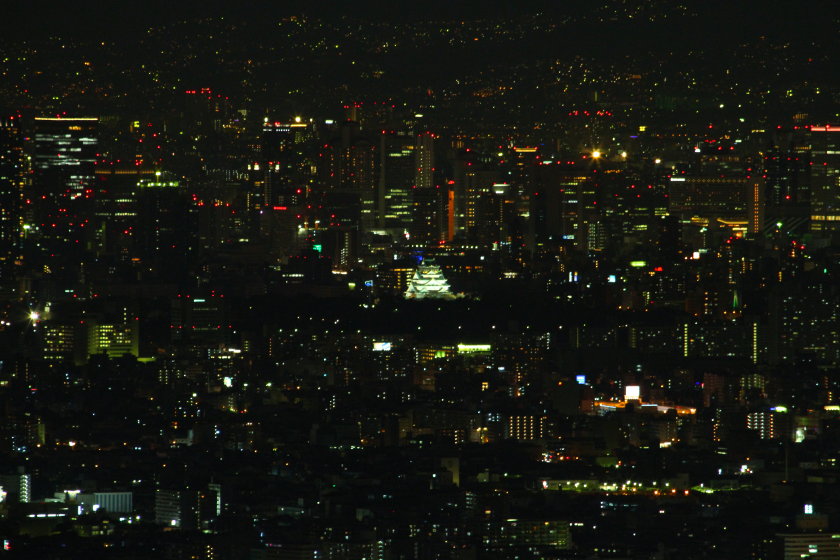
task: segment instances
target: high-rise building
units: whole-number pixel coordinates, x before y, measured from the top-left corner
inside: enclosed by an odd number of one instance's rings
[[[270,121],[266,119],[262,126],[261,144],[262,154],[264,161],[273,161],[279,159],[283,152],[287,151],[293,146],[309,139],[312,135],[312,127],[310,123],[303,121],[300,117],[296,117],[293,122],[288,122]]]
[[[415,161],[416,169],[414,185],[418,188],[422,189],[431,188],[434,184],[435,161],[434,158],[434,145],[435,135],[427,131],[417,135],[415,149]]]
[[[172,301],[171,318],[172,339],[176,344],[180,344],[189,352],[195,354],[203,354],[203,348],[210,347],[218,347],[227,343],[229,326],[226,320],[227,316],[223,295],[212,292],[204,297],[194,297],[189,294],[180,294]]]
[[[479,153],[470,149],[466,149],[458,154],[455,161],[453,190],[454,194],[454,233],[463,235],[470,240],[478,240],[486,228],[481,219],[486,216],[486,209],[488,205],[493,205],[492,201],[487,200],[495,197],[494,185],[502,184],[505,177],[500,169],[492,164],[492,159],[489,155]]]
[[[448,195],[451,191],[447,188],[443,188],[439,186],[426,188],[416,187],[413,192],[412,201],[410,238],[413,245],[428,246],[450,238],[448,234]]]
[[[536,558],[557,557],[562,550],[570,549],[572,545],[569,522],[555,519],[523,519],[510,518],[502,520],[488,520],[481,524],[482,538],[482,546],[488,557],[504,559],[521,558]]]
[[[22,138],[17,118],[0,118],[0,283],[4,283],[10,278],[13,265],[20,254],[23,230],[22,213],[22,199],[25,176],[25,159],[23,153]]]
[[[675,176],[670,178],[669,199],[669,211],[687,219],[697,217],[712,220],[718,219],[733,220],[746,220],[749,209],[752,191],[748,187],[748,180],[741,176],[696,175],[692,176]]]
[[[778,535],[782,545],[783,560],[820,559],[833,560],[840,559],[840,535],[829,532],[816,533],[804,532],[802,533],[787,533]]]
[[[410,228],[412,219],[412,195],[417,174],[414,136],[405,131],[387,132],[381,135],[380,162],[380,175],[378,195],[378,227],[393,231],[397,237]]]
[[[29,474],[18,473],[9,475],[0,475],[0,486],[7,495],[7,501],[14,503],[26,503],[30,502],[30,498],[31,478]]]
[[[76,499],[83,512],[93,512],[102,509],[112,514],[130,514],[134,512],[133,503],[133,493],[125,491],[112,491],[108,492],[102,492],[82,493],[78,495]]]
[[[165,172],[152,178],[139,179],[136,186],[137,214],[136,232],[133,236],[137,255],[145,261],[153,261],[162,267],[179,265],[175,270],[180,269],[192,253],[197,242],[196,237],[197,225],[196,206],[181,181]]]
[[[125,260],[137,256],[136,249],[138,209],[137,191],[138,181],[155,177],[155,171],[150,168],[126,164],[118,165],[97,165],[96,177],[94,221],[90,226],[94,229],[94,248],[97,254],[104,254],[118,257]]]
[[[810,142],[811,170],[810,185],[811,223],[810,228],[813,233],[829,237],[840,234],[840,126],[827,125],[823,126],[811,126],[810,131]]]
[[[86,243],[93,238],[88,232],[93,211],[95,172],[98,144],[98,118],[63,118],[35,118],[35,131],[34,177],[29,198],[34,220],[33,225],[42,239],[59,248],[87,249]]]
[[[174,489],[157,489],[155,493],[155,522],[168,527],[189,530],[194,530],[204,528],[219,515],[221,508],[220,485],[210,483],[203,489],[186,488]]]
[[[99,255],[105,255],[125,261],[141,262],[162,267],[178,264],[171,271],[180,270],[196,245],[198,201],[190,198],[182,181],[170,173],[146,167],[111,165],[98,165],[96,171],[95,205],[87,228],[93,236],[91,248]],[[227,210],[230,214],[230,209],[226,207],[218,210]]]
[[[538,147],[532,146],[519,146],[513,148],[511,152],[505,157],[509,157],[511,161],[510,183],[512,184],[512,193],[516,202],[517,215],[528,216],[529,206],[530,187],[534,180],[534,172],[540,160],[541,156]]]
[[[248,175],[252,186],[249,194],[248,207],[253,210],[263,210],[263,214],[269,209],[275,206],[290,207],[300,205],[306,196],[313,171],[313,163],[306,155],[300,145],[313,137],[313,123],[303,121],[300,117],[296,117],[293,122],[264,122],[262,130],[259,158],[254,160],[248,167]]]
[[[504,434],[507,439],[530,440],[534,440],[542,438],[546,436],[546,417],[541,415],[525,414],[513,414],[505,417],[504,422]]]
[[[377,215],[379,186],[378,157],[379,142],[361,133],[358,122],[348,121],[341,125],[340,136],[327,142],[320,148],[318,170],[321,181],[332,196],[342,194],[352,199],[352,203],[343,205],[355,206],[355,214],[352,225],[367,231],[377,228]]]
[[[510,234],[511,226],[515,220],[516,203],[517,197],[515,192],[511,185],[507,183],[494,182],[489,189],[482,193],[469,208],[469,214],[474,217],[469,237],[483,246],[497,246],[501,243],[508,243],[512,240]]]
[[[117,315],[100,319],[92,319],[88,321],[87,326],[88,333],[87,338],[87,355],[105,354],[112,358],[121,357],[125,355],[139,356],[139,319],[129,312],[129,308],[121,308]]]
[[[773,136],[770,146],[764,154],[764,167],[763,174],[766,178],[764,196],[765,218],[766,224],[765,229],[775,227],[777,223],[781,223],[785,231],[799,233],[808,230],[810,198],[809,181],[809,168],[810,148],[807,143],[806,134],[798,129],[794,131],[778,132]]]
[[[355,228],[337,227],[330,227],[330,228],[318,230],[315,238],[321,246],[321,255],[330,258],[336,270],[349,271],[356,263],[358,258],[359,246],[358,232]]]
[[[85,326],[78,321],[69,322],[47,321],[43,324],[42,333],[42,353],[41,357],[47,364],[62,367],[71,364],[81,364],[86,362],[87,356],[87,348],[83,346],[86,339]]]
[[[541,166],[539,175],[540,183],[530,197],[530,216],[532,232],[535,248],[545,245],[568,244],[582,250],[599,249],[603,243],[602,223],[598,218],[598,186],[594,179],[586,169],[559,165]]]
[[[746,418],[746,429],[756,431],[761,439],[774,439],[779,437],[779,430],[776,424],[776,420],[773,411],[766,410],[748,412]]]
[[[374,284],[378,292],[398,294],[404,294],[410,283],[415,271],[413,263],[406,262],[405,260],[390,263],[377,269]]]

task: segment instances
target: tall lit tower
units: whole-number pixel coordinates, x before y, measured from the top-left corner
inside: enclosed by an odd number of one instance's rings
[[[808,230],[810,204],[809,173],[810,148],[808,140],[809,133],[797,128],[793,130],[777,130],[771,135],[770,144],[764,155],[764,169],[762,175],[766,176],[766,185],[764,193],[765,221],[770,228],[781,222],[785,231],[799,234]]]
[[[98,118],[35,118],[35,138],[34,177],[31,196],[34,220],[42,238],[61,246],[81,247],[93,208],[93,200],[98,140]]]
[[[388,229],[392,229],[399,234],[411,225],[412,193],[416,177],[416,161],[414,140],[411,134],[400,131],[391,133],[386,133],[381,136],[380,163],[380,177],[378,197],[378,208],[379,226]]]
[[[0,282],[4,283],[10,277],[13,264],[20,253],[22,231],[22,197],[25,174],[25,159],[23,155],[22,138],[16,118],[0,118]]]
[[[434,185],[434,142],[435,136],[429,131],[417,134],[415,150],[415,160],[416,170],[414,183],[417,188],[424,189],[432,188]]]
[[[810,182],[811,200],[811,232],[828,236],[840,234],[840,126],[824,125],[826,126],[812,126],[810,132],[811,177]]]
[[[340,136],[325,143],[320,151],[319,158],[319,173],[324,184],[330,193],[346,199],[356,199],[358,216],[354,221],[363,230],[368,231],[376,228],[378,222],[377,217],[379,185],[379,163],[378,151],[380,142],[361,133],[358,123],[346,120],[340,127]]]

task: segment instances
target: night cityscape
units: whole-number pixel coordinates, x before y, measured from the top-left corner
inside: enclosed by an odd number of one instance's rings
[[[65,3],[58,9],[14,0],[0,4],[0,372],[0,558],[124,560],[695,560],[840,560],[840,6],[837,2],[614,0],[588,3],[210,2]]]

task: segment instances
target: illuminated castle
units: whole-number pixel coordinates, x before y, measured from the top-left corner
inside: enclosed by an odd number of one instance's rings
[[[410,299],[422,299],[426,298],[435,299],[454,299],[455,296],[450,292],[450,287],[439,266],[432,262],[427,261],[417,267],[405,293],[405,298]]]

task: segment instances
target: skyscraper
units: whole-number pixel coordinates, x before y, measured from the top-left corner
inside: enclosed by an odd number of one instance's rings
[[[22,140],[17,119],[13,118],[0,118],[0,283],[5,283],[10,276],[13,264],[20,252],[20,246],[22,231],[22,196],[25,173],[25,159],[23,155]]]
[[[798,129],[785,133],[779,132],[773,135],[770,146],[764,154],[764,170],[763,174],[766,178],[766,185],[764,197],[765,220],[769,227],[775,227],[776,223],[781,222],[785,231],[799,233],[808,229],[809,206],[809,149],[804,132]]]
[[[381,136],[380,165],[380,177],[378,197],[379,215],[379,223],[380,227],[394,230],[395,234],[400,235],[411,226],[412,190],[415,185],[415,171],[416,163],[414,139],[411,135],[403,131],[398,132],[386,133]]]
[[[412,244],[422,246],[437,243],[448,238],[447,223],[448,211],[448,195],[451,191],[447,188],[436,187],[418,188],[413,189],[412,202],[410,237]]]
[[[434,145],[435,135],[427,131],[417,135],[416,140],[415,154],[416,172],[414,184],[418,188],[431,188],[434,184],[435,161],[434,158]]]
[[[810,130],[811,164],[811,232],[825,236],[830,236],[840,234],[840,126],[824,125],[826,126],[812,126]]]
[[[339,195],[352,200],[359,218],[353,217],[356,224],[364,230],[376,229],[377,221],[378,167],[379,162],[377,152],[379,143],[362,134],[357,122],[350,121],[342,123],[339,137],[324,143],[319,154],[319,172],[321,179],[329,194],[337,199]],[[338,206],[347,206],[346,201]]]
[[[572,245],[581,250],[601,248],[600,222],[597,218],[597,184],[587,169],[578,167],[555,165],[541,168],[539,174],[539,183],[529,197],[531,226],[535,248],[560,244]]]
[[[154,179],[140,179],[136,184],[137,218],[134,245],[136,252],[144,261],[156,263],[162,270],[178,271],[193,253],[197,243],[196,236],[198,218],[196,214],[197,207],[191,200],[186,188],[175,176],[163,172],[155,175]]]
[[[35,118],[35,149],[34,166],[35,174],[30,198],[33,202],[33,218],[41,238],[63,249],[70,247],[85,249],[84,244],[87,237],[85,228],[89,225],[89,219],[93,211],[95,169],[98,141],[98,118]]]

